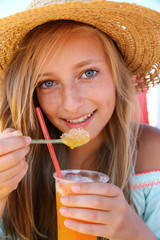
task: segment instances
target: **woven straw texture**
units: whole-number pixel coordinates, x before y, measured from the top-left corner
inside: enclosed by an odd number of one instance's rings
[[[135,77],[135,85],[138,91],[144,91],[150,87],[160,83],[160,13],[150,9],[134,4],[115,2],[107,1],[75,2],[55,3],[57,0],[35,0],[30,6],[29,10],[15,14],[6,18],[0,19],[0,71],[2,74],[13,53],[18,46],[19,42],[26,33],[35,27],[48,21],[55,20],[73,20],[83,22],[97,27],[109,35],[117,44],[122,54],[129,69]],[[43,1],[43,6],[41,6]]]

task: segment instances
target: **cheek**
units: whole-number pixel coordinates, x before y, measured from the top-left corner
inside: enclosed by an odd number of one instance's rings
[[[45,105],[44,104],[40,105],[42,110],[43,111],[45,115],[54,126],[57,120],[57,114],[58,116],[57,107],[56,109],[52,103],[52,105],[50,104]]]
[[[115,108],[116,100],[116,95],[115,90],[114,88],[110,88],[105,90],[103,89],[100,96],[101,106],[103,110],[103,113],[110,118]]]
[[[108,106],[113,107],[115,107],[116,98],[116,94],[114,89],[113,91],[112,88],[110,91],[106,92],[106,96],[104,97],[104,101],[106,101]]]
[[[53,98],[49,96],[46,93],[45,95],[39,94],[37,92],[37,98],[40,106],[43,111],[48,118],[50,119],[51,116],[55,116],[56,110],[58,108],[56,103]]]
[[[100,88],[99,89],[96,94],[95,96],[100,100],[98,101],[105,105],[107,106],[114,107],[115,105],[116,93],[115,88],[113,84],[104,84],[106,85],[102,85],[104,86]]]

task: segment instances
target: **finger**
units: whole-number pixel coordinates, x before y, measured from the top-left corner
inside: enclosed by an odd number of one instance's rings
[[[0,184],[4,184],[2,183],[5,182],[10,179],[17,175],[22,171],[23,171],[24,168],[25,170],[28,165],[24,159],[22,160],[18,163],[18,164],[11,168],[7,170],[0,173]]]
[[[28,169],[28,165],[26,162],[26,164],[23,168],[18,174],[4,182],[4,183],[0,185],[0,199],[1,199],[9,195],[9,193],[10,193],[17,188],[17,187],[19,183],[25,175]]]
[[[27,136],[20,136],[16,137],[6,138],[0,140],[0,155],[3,155],[16,150],[19,149],[20,149],[30,144],[31,140],[31,138]]]
[[[30,149],[30,147],[28,146],[26,147],[25,147],[21,149],[20,149],[8,154],[6,154],[0,157],[0,172],[4,171],[10,168],[11,168],[16,165],[27,155]]]
[[[62,215],[68,218],[76,219],[88,222],[104,224],[109,224],[112,216],[110,212],[97,210],[93,209],[81,209],[77,208],[61,207],[60,210],[61,215]]]
[[[7,128],[3,130],[0,134],[11,132],[15,131],[15,129],[13,128]]]
[[[101,210],[110,211],[117,205],[117,197],[107,197],[96,195],[70,195],[66,196],[62,196],[60,200],[63,205],[68,206],[77,207],[82,208],[80,207],[87,208],[97,209]]]
[[[78,232],[91,235],[96,236],[100,236],[108,238],[107,234],[108,230],[109,227],[105,225],[101,224],[96,224],[84,223],[68,219],[64,221],[64,225],[69,228]]]
[[[113,197],[120,195],[122,193],[121,189],[114,185],[110,183],[103,183],[93,182],[91,183],[77,183],[72,186],[72,190],[74,193],[83,194],[91,194],[104,196]]]
[[[6,129],[2,132],[0,134],[0,139],[5,138],[7,138],[15,136],[22,136],[22,132],[20,130],[16,130],[12,128],[8,128]]]

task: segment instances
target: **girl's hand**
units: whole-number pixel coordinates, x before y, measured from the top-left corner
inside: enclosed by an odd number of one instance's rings
[[[60,209],[60,213],[64,216],[68,218],[74,218],[75,220],[65,220],[65,226],[79,232],[91,235],[99,236],[107,238],[114,240],[143,240],[141,239],[150,240],[154,240],[156,239],[152,232],[148,228],[126,201],[122,191],[114,185],[109,183],[82,183],[78,184],[73,184],[72,191],[79,195],[74,195],[62,196],[61,201],[65,206]],[[83,220],[91,223],[83,223],[76,220]]]
[[[28,168],[28,165],[25,160],[25,157],[29,151],[29,144],[31,140],[30,137],[26,137],[22,135],[21,131],[9,128],[0,133],[0,200],[7,198],[8,194],[10,193],[17,188],[18,184],[22,179],[26,173]]]

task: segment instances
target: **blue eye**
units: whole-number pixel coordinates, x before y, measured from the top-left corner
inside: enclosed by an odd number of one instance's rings
[[[86,71],[82,74],[82,78],[91,78],[95,76],[97,72],[98,71],[90,69]]]
[[[45,81],[41,84],[40,85],[41,88],[50,88],[56,85],[56,83],[55,82],[51,80],[46,80],[48,81]]]

